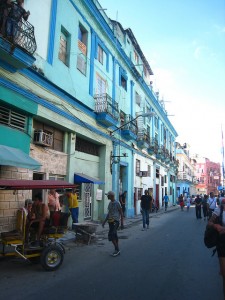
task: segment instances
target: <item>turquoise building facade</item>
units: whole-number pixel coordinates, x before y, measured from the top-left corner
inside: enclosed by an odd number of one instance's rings
[[[0,37],[0,50],[3,55],[0,60],[0,110],[8,110],[8,115],[12,113],[21,115],[26,125],[24,129],[13,126],[10,122],[6,124],[0,120],[0,144],[19,149],[23,151],[40,164],[39,169],[25,171],[28,179],[62,179],[77,183],[80,210],[79,221],[90,220],[101,220],[107,211],[108,201],[104,194],[109,190],[115,191],[117,199],[123,191],[127,190],[126,217],[132,217],[139,212],[140,197],[146,188],[161,205],[165,192],[170,196],[170,204],[175,203],[176,193],[176,174],[178,165],[174,146],[177,133],[170,121],[157,93],[153,89],[151,79],[153,72],[141,49],[131,29],[124,29],[121,23],[109,19],[98,1],[88,0],[41,0],[37,3],[31,0],[24,0],[24,8],[32,13],[28,19],[34,28],[35,43],[34,52],[29,52],[23,46],[16,44],[12,53],[10,42]],[[14,209],[10,209],[7,201],[8,197],[2,192],[0,218],[7,224],[0,228],[5,229],[14,217],[17,207],[21,206],[24,198],[15,199]],[[5,178],[5,169],[11,177],[15,172],[24,174],[24,170],[4,164],[0,178]],[[43,191],[43,195],[47,202],[47,191]]]

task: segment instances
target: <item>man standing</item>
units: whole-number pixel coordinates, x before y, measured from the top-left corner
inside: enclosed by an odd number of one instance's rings
[[[121,218],[121,229],[123,229],[123,215],[121,206],[119,202],[115,200],[115,193],[112,191],[110,191],[106,194],[110,202],[108,206],[108,213],[103,223],[102,222],[102,226],[103,228],[105,224],[107,220],[108,221],[109,227],[108,240],[112,242],[115,248],[115,250],[112,255],[113,256],[115,257],[119,255],[120,253],[118,241],[118,237],[117,232],[119,225],[119,221]]]
[[[201,215],[201,210],[202,200],[200,196],[198,194],[195,200],[196,217],[197,219],[201,219],[202,218]]]
[[[165,209],[165,213],[167,210],[169,200],[169,198],[166,192],[165,195],[163,199],[164,199]]]
[[[71,190],[73,191],[67,193],[68,197],[69,207],[73,221],[73,223],[78,223],[79,211],[79,207],[77,194],[76,194],[75,190]]]
[[[209,209],[208,214],[208,218],[210,219],[212,215],[212,214],[214,211],[216,207],[217,200],[215,196],[214,198],[214,193],[212,192],[210,192],[210,195],[208,199],[208,207]]]
[[[126,199],[127,191],[125,191],[121,194],[120,199],[120,203],[122,208],[123,216],[124,217],[125,217],[126,203]]]
[[[145,194],[141,196],[141,211],[142,215],[143,225],[142,231],[146,230],[146,226],[147,224],[147,229],[149,229],[149,215],[151,207],[152,201],[152,197],[148,194],[148,190],[145,190]]]

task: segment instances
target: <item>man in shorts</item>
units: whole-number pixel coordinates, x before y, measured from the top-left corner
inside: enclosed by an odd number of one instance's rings
[[[110,191],[106,194],[110,202],[108,206],[108,214],[102,224],[103,228],[107,220],[108,221],[109,227],[108,240],[112,242],[115,248],[115,250],[112,255],[112,256],[116,257],[120,254],[117,231],[119,226],[119,220],[121,220],[121,229],[123,229],[123,214],[121,206],[119,202],[115,200],[115,193],[112,191]]]

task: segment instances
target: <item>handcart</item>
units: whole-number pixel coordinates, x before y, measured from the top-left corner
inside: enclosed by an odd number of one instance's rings
[[[72,227],[74,230],[76,234],[76,238],[77,240],[82,239],[82,240],[87,242],[88,246],[90,243],[92,238],[95,238],[96,234],[95,235],[98,225],[98,224],[88,222],[86,223],[73,223]]]

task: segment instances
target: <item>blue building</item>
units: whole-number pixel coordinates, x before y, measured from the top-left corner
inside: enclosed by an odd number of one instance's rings
[[[19,33],[13,41],[4,35],[0,37],[0,108],[6,119],[0,119],[0,145],[9,147],[15,151],[19,149],[29,156],[33,163],[32,167],[25,165],[21,167],[18,162],[13,164],[3,159],[0,174],[1,178],[36,179],[61,179],[77,183],[80,211],[79,220],[101,220],[106,212],[108,203],[104,193],[111,189],[115,191],[118,199],[121,192],[127,190],[126,216],[131,217],[138,213],[140,198],[146,188],[161,205],[165,192],[169,195],[171,205],[176,201],[176,174],[178,165],[175,150],[175,140],[177,133],[168,118],[158,94],[154,92],[151,80],[153,72],[131,29],[124,30],[120,23],[109,19],[97,1],[89,0],[43,0],[37,1],[25,0],[23,7],[31,12],[28,22],[23,20]],[[0,218],[5,225],[0,227],[0,231],[9,228],[13,222],[16,209],[22,205],[25,198],[25,193],[19,193],[17,198],[0,190],[1,195]],[[43,196],[47,202],[47,191],[43,191]],[[28,30],[30,34],[27,39]]]

